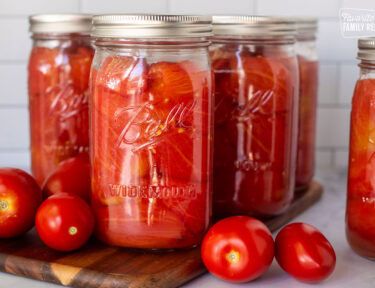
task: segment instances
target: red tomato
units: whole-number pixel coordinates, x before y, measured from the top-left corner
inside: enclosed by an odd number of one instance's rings
[[[84,47],[79,47],[76,52],[69,55],[69,60],[71,67],[71,74],[73,83],[75,87],[80,93],[84,93],[88,89],[89,85],[89,80],[91,65],[93,58],[93,54],[94,54],[92,50]]]
[[[336,256],[333,248],[329,242],[320,231],[310,225],[302,223],[294,223],[286,226],[278,233],[275,243],[276,250],[275,255],[279,264],[285,271],[298,280],[303,282],[312,283],[321,281],[329,277],[335,268]]]
[[[148,77],[149,79],[149,96],[158,113],[160,114],[160,119],[166,119],[171,116],[175,110],[182,105],[184,106],[193,104],[194,98],[194,91],[192,75],[190,75],[180,63],[160,62],[154,63],[150,66]],[[184,66],[187,66],[186,62]]]
[[[36,216],[36,229],[42,241],[51,248],[56,250],[66,252],[75,250],[83,246],[89,240],[94,228],[94,216],[88,204],[76,195],[65,193],[60,193],[50,197],[44,201],[38,210]]]
[[[70,158],[60,163],[59,164],[54,171],[46,180],[42,188],[43,190],[43,196],[46,198],[57,193],[64,192],[74,194],[78,196],[87,201],[89,201],[91,192],[90,171],[89,156],[85,153],[72,158]]]
[[[159,62],[151,65],[149,72],[150,86],[150,93],[152,94],[152,98],[155,104],[162,103],[171,107],[184,101],[191,102],[193,97],[193,85],[191,76],[179,63]]]
[[[240,216],[233,216],[220,221],[211,228],[206,235],[203,241],[201,251],[203,261],[208,270],[217,277],[230,282],[246,282],[255,279],[263,274],[271,264],[274,256],[274,242],[271,234],[268,228],[260,221],[252,217]]]
[[[34,178],[27,173],[19,169],[9,168],[0,168],[0,238],[9,238],[18,236],[26,232],[34,226],[34,220],[35,214],[42,200],[42,193]]]
[[[107,57],[102,64],[96,79],[96,84],[101,85],[107,89],[117,94],[121,94],[121,96],[136,97],[143,96],[147,88],[147,64],[145,59],[128,56],[116,56],[112,57]],[[116,103],[113,103],[114,107],[117,108]],[[120,97],[121,100],[124,97]]]
[[[60,80],[59,65],[57,64],[59,60],[59,50],[42,47],[34,47],[32,50],[29,61],[28,69],[29,75],[28,82],[29,92],[32,94],[43,94],[46,90],[51,88],[58,84]]]

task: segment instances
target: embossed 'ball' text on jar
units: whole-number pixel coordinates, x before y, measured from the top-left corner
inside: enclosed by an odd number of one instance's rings
[[[167,249],[191,247],[199,244],[210,224],[211,212],[211,184],[213,133],[213,82],[208,51],[209,42],[207,37],[212,35],[211,17],[202,16],[142,15],[103,15],[93,17],[93,35],[96,47],[91,76],[90,119],[90,147],[92,171],[92,204],[96,218],[96,233],[99,239],[110,245],[150,249]]]
[[[210,52],[215,76],[215,132],[214,155],[214,218],[220,218],[232,215],[247,215],[265,217],[281,214],[289,207],[294,195],[297,135],[298,97],[298,67],[295,46],[296,27],[294,22],[284,18],[256,16],[213,16],[214,35]]]
[[[60,162],[75,157],[82,157],[88,162],[89,129],[88,108],[88,99],[89,77],[92,59],[94,54],[90,38],[92,15],[73,14],[35,15],[30,17],[30,29],[32,33],[33,45],[28,64],[28,81],[29,99],[32,173],[40,186]]]
[[[350,131],[349,160],[347,195],[346,220],[346,233],[347,239],[352,249],[359,254],[368,258],[375,259],[375,104],[375,38],[366,38],[358,40],[358,54],[360,73],[354,92],[352,100],[352,105]]]

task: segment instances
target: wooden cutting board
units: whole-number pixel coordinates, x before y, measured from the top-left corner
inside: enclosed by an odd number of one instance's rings
[[[47,248],[39,239],[36,233],[33,229],[25,236],[10,240],[0,240],[0,271],[31,278],[79,288],[108,288],[126,287],[139,288],[175,288],[197,277],[206,271],[201,261],[199,248],[166,253],[146,252],[133,249],[126,249],[106,246],[93,238],[84,248],[74,253],[60,253]],[[288,211],[283,215],[267,220],[266,223],[273,231],[279,228],[319,200],[323,191],[322,187],[318,182],[313,182],[310,189],[298,195]]]

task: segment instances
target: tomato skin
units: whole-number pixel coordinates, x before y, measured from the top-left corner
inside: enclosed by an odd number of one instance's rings
[[[203,241],[201,251],[203,261],[206,267],[213,275],[224,280],[237,283],[246,282],[256,279],[264,273],[272,263],[274,256],[274,242],[271,234],[268,228],[260,221],[253,217],[239,216],[234,216],[222,220],[216,223],[207,233]],[[235,259],[232,263],[229,258]]]
[[[89,157],[88,157],[87,153],[83,153],[75,157],[70,158],[59,163],[55,170],[47,178],[42,187],[44,199],[57,193],[64,192],[74,194],[80,197],[88,202],[90,199],[91,190],[90,171]]]
[[[0,168],[0,238],[10,238],[22,235],[33,227],[35,214],[42,200],[42,193],[34,178],[23,170],[12,168]]]
[[[47,246],[58,251],[67,252],[78,249],[86,243],[92,234],[94,227],[94,217],[90,207],[84,200],[75,195],[67,193],[58,193],[45,200],[40,207],[36,215],[36,228],[40,238]]]
[[[314,283],[319,282],[329,277],[334,270],[336,262],[336,257],[334,249],[321,232],[314,227],[310,225],[302,223],[293,223],[284,227],[278,234],[275,241],[275,256],[280,266],[289,274],[301,282]]]

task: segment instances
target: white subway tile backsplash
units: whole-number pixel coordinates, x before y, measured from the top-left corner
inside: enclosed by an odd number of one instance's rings
[[[324,167],[345,166],[347,161],[347,151],[349,132],[350,103],[355,83],[358,77],[358,67],[356,66],[357,40],[342,38],[338,19],[339,7],[371,9],[375,10],[373,0],[318,0],[312,1],[290,0],[234,0],[230,1],[218,0],[192,0],[188,1],[180,0],[109,0],[105,1],[95,0],[0,0],[0,79],[0,136],[0,166],[4,165],[22,167],[29,166],[30,156],[27,149],[29,145],[29,138],[27,102],[27,60],[31,47],[27,15],[38,13],[73,13],[80,12],[97,14],[104,13],[165,13],[188,14],[257,14],[291,16],[314,16],[320,19],[318,38],[318,49],[320,58],[319,101],[316,162],[318,167]]]
[[[330,64],[320,63],[319,72],[319,79],[318,100],[319,104],[333,104],[337,103],[337,94],[338,72],[338,68],[336,64]]]
[[[0,105],[27,105],[27,72],[26,63],[22,64],[0,64],[0,88],[1,86],[0,95]]]
[[[0,167],[13,167],[23,169],[29,172],[30,162],[30,154],[29,150],[24,150],[16,151],[12,150],[4,151],[0,150]]]
[[[356,82],[359,77],[359,69],[358,65],[354,64],[341,64],[340,66],[339,89],[339,103],[342,104],[351,104],[351,101],[353,94]]]
[[[316,152],[316,168],[329,168],[333,166],[333,152],[331,151],[323,150],[319,150],[319,148]]]
[[[350,109],[342,108],[325,108],[319,107],[318,111],[317,130],[317,147],[328,148],[328,147],[339,148],[344,148],[348,147],[349,141]]]
[[[100,0],[82,0],[82,12],[88,13],[99,14],[107,13],[112,14],[118,14],[141,13],[167,13],[167,0],[139,0],[135,1],[125,0],[108,0],[104,1]]]
[[[75,13],[79,12],[79,0],[34,0],[24,1],[4,0],[0,0],[0,15],[24,15],[44,13]]]
[[[321,20],[319,23],[319,31],[317,41],[318,51],[320,59],[326,61],[354,61],[357,54],[357,43],[356,39],[350,38],[344,38],[341,34],[339,23],[338,21],[328,20]]]
[[[271,15],[294,16],[304,16],[327,17],[338,17],[339,0],[316,0],[312,1],[290,0],[257,0],[257,13],[264,15]]]
[[[18,149],[22,148],[27,149],[29,146],[29,116],[27,108],[0,108],[0,129],[1,133],[0,142],[0,149]]]
[[[205,1],[199,0],[192,0],[188,1],[174,0],[169,0],[169,13],[184,14],[247,14],[254,14],[254,0],[236,0],[228,1],[206,0]]]
[[[0,18],[0,37],[1,41],[0,50],[0,61],[24,60],[25,61],[28,57],[31,47],[31,43],[30,36],[28,30],[28,21],[27,17],[19,18],[7,18]]]

